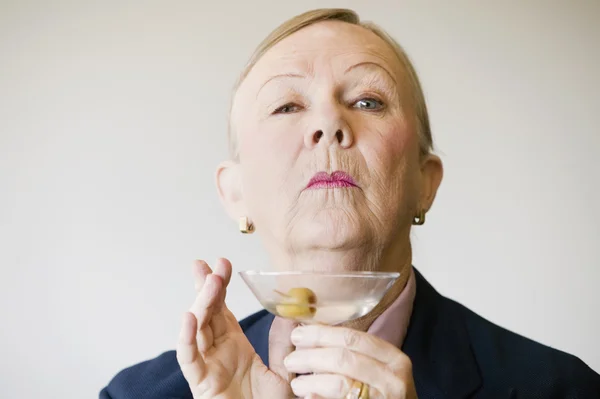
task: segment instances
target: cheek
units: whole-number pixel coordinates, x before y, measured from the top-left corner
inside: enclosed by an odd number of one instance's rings
[[[294,178],[293,170],[298,154],[302,148],[302,137],[295,130],[275,124],[264,124],[245,130],[245,135],[241,141],[239,150],[241,162],[243,166],[243,181],[245,197],[249,207],[260,213],[260,208],[271,208],[283,202],[277,198],[287,194],[284,189],[288,180]]]
[[[411,164],[418,153],[418,138],[414,131],[403,121],[382,123],[378,126],[374,126],[374,130],[368,136],[365,144],[368,149],[368,157],[367,162],[378,171],[381,176],[385,176],[388,179],[402,179],[406,173],[407,165]]]
[[[291,125],[282,121],[275,121],[258,124],[247,129],[244,133],[243,139],[240,143],[240,158],[243,158],[249,166],[258,165],[270,165],[272,169],[280,170],[289,167],[297,156],[298,152],[301,151],[303,142],[302,135],[298,132],[303,128],[298,125]]]
[[[415,184],[418,178],[419,164],[419,148],[418,137],[414,129],[409,128],[408,124],[401,122],[383,123],[377,126],[377,130],[372,129],[369,135],[370,139],[364,139],[363,144],[366,148],[362,151],[370,171],[371,183],[368,195],[373,203],[380,204],[377,208],[381,210],[383,219],[406,220],[411,216],[411,212],[418,197],[418,186]]]

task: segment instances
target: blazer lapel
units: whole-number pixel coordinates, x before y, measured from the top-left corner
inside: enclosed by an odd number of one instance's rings
[[[268,349],[269,345],[268,341],[271,325],[275,317],[264,309],[257,314],[256,313],[257,319],[248,329],[244,331],[246,336],[265,365],[269,366],[268,359]]]
[[[413,364],[413,374],[419,397],[452,398],[465,398],[474,393],[481,385],[481,379],[476,361],[471,349],[468,333],[460,315],[450,301],[438,294],[419,272],[415,269],[417,290],[409,327],[402,349],[409,357]]]

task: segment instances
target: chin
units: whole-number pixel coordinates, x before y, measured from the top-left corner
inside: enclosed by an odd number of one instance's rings
[[[328,210],[323,210],[313,217],[307,217],[300,227],[302,231],[300,240],[305,248],[310,248],[335,251],[350,250],[365,246],[370,240],[370,231],[360,219],[352,216],[349,212],[338,209],[332,209]]]

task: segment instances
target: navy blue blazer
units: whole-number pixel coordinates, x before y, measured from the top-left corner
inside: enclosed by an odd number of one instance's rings
[[[412,361],[414,378],[419,398],[449,398],[487,398],[592,399],[600,399],[600,376],[579,359],[566,353],[547,347],[494,325],[461,305],[437,293],[420,273],[416,272],[417,291],[409,327],[402,349]],[[123,370],[100,393],[100,399],[154,399],[193,398],[178,365],[174,351],[169,351],[153,359]],[[239,322],[244,332],[263,361],[268,365],[268,333],[274,317],[265,311],[260,311]]]

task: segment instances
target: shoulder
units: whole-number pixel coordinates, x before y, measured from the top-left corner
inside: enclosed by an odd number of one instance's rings
[[[192,398],[187,382],[183,376],[176,358],[176,351],[168,351],[153,359],[142,362],[127,368],[119,372],[100,393],[100,399],[136,399],[140,398],[149,399],[183,399]],[[247,335],[258,324],[262,323],[267,311],[260,311],[240,321],[240,326]]]
[[[485,386],[505,387],[509,386],[521,395],[537,398],[600,398],[600,376],[577,357],[534,341],[496,325],[463,306],[445,297],[446,306],[452,308],[463,320],[470,335],[469,339],[481,373]]]
[[[191,394],[177,362],[175,351],[168,351],[152,359],[137,364],[120,371],[100,393],[100,399],[114,399],[145,398],[149,399],[168,398],[191,398]]]

